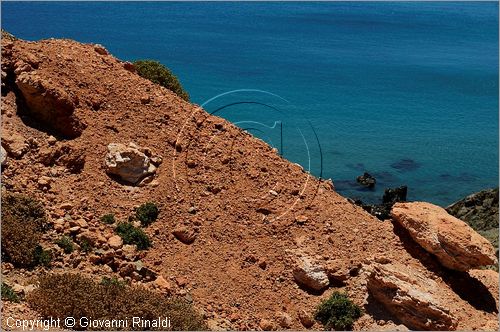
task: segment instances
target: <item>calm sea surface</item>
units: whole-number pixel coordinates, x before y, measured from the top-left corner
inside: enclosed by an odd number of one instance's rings
[[[132,3],[98,2],[76,3],[22,3],[2,2],[2,27],[20,38],[31,40],[53,37],[104,44],[113,55],[125,60],[156,59],[167,65],[177,75],[195,103],[204,105],[206,110],[227,118],[278,148],[286,158],[300,163],[316,175],[334,179],[338,191],[345,195],[375,202],[387,186],[409,185],[409,200],[424,200],[446,205],[472,192],[498,185],[498,62],[498,3],[449,3]],[[352,181],[366,169],[378,179],[376,191],[365,191]]]

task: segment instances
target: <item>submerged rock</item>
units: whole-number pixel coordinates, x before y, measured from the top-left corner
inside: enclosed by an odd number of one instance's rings
[[[358,183],[364,186],[369,188],[373,188],[374,187],[376,183],[376,179],[373,176],[366,172],[364,172],[364,174],[357,177],[356,180]]]
[[[450,215],[441,207],[425,202],[413,202],[411,203],[396,203],[391,212],[392,218],[409,232],[410,236],[423,248],[430,253],[436,256],[442,265],[450,269],[461,271],[466,271],[470,269],[493,264],[497,262],[494,249],[490,242],[477,233],[464,222]]]
[[[411,329],[420,330],[451,330],[455,329],[457,325],[457,321],[446,306],[446,298],[444,298],[444,291],[441,291],[438,284],[421,273],[421,272],[399,264],[374,264],[368,268],[370,272],[367,284],[368,292],[390,312],[397,317],[400,321]]]

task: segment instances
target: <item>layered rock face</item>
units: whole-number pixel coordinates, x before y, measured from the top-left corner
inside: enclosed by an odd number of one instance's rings
[[[397,264],[375,264],[369,267],[370,273],[367,284],[368,289],[373,296],[408,327],[412,329],[421,330],[453,330],[457,327],[457,322],[446,306],[446,299],[438,284],[417,270]]]
[[[450,215],[442,208],[429,203],[421,202],[414,202],[410,203],[396,203],[393,207],[391,214],[392,218],[408,231],[412,238],[427,251],[436,256],[442,265],[450,269],[461,271],[466,271],[470,269],[488,265],[496,264],[497,260],[494,249],[490,242],[477,233],[469,226],[464,222]]]
[[[41,78],[34,73],[30,72],[23,72],[17,76],[16,83],[24,98],[29,111],[33,116],[51,127],[62,135],[72,138],[79,136],[85,127],[84,123],[73,114],[78,103],[78,99],[70,96],[61,88]]]

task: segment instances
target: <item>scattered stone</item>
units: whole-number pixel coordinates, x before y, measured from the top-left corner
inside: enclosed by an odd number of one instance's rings
[[[109,54],[107,50],[106,51],[105,47],[99,44],[95,44],[94,47],[94,49],[98,54],[103,55],[107,55]]]
[[[288,314],[284,312],[278,312],[276,315],[276,320],[280,326],[280,327],[285,328],[289,328],[291,327],[293,322],[291,316]]]
[[[276,326],[269,320],[265,319],[261,319],[261,320],[259,323],[259,327],[264,331],[272,331],[276,329]]]
[[[57,143],[57,139],[53,136],[52,135],[48,137],[47,142],[48,144],[52,146],[56,144]]]
[[[460,271],[466,271],[470,269],[488,265],[496,264],[497,260],[494,249],[490,242],[477,233],[469,226],[464,222],[450,215],[441,207],[425,202],[413,202],[411,203],[396,203],[391,212],[393,219],[408,231],[411,237],[423,248],[430,253],[436,256],[442,265],[448,268]]]
[[[141,104],[146,104],[150,103],[150,97],[148,95],[144,95],[140,97],[140,100]]]
[[[197,212],[197,208],[195,206],[191,206],[190,208],[189,206],[188,213],[193,214],[195,214]]]
[[[121,179],[131,184],[135,184],[145,177],[154,174],[156,171],[156,167],[150,162],[150,158],[145,155],[135,144],[131,143],[127,146],[120,143],[112,143],[108,145],[108,153],[106,154],[105,161],[106,173],[117,176]]]
[[[65,210],[71,210],[73,208],[73,204],[69,202],[66,202],[62,203],[59,207],[60,209]]]
[[[269,193],[274,196],[278,196],[278,193],[276,191],[272,190],[270,190]]]
[[[170,283],[164,278],[161,276],[159,276],[154,280],[153,284],[161,290],[167,293],[171,293],[172,289],[172,287]]]
[[[119,249],[122,247],[123,243],[123,241],[121,237],[117,235],[114,235],[108,239],[108,244],[110,248],[115,249]]]
[[[72,173],[79,173],[83,168],[85,164],[85,151],[81,148],[76,147],[71,143],[65,143],[57,144],[55,148],[44,148],[40,149],[39,157],[41,162],[46,166],[51,166],[55,165],[62,166],[69,170]]]
[[[303,326],[307,328],[311,328],[314,324],[314,321],[312,317],[308,312],[303,309],[302,309],[298,311],[298,316],[299,320]]]
[[[185,244],[190,244],[194,242],[196,238],[197,234],[194,230],[187,228],[189,227],[182,226],[177,228],[171,233],[178,239],[178,240]]]
[[[369,173],[365,172],[364,174],[357,177],[356,181],[360,184],[368,188],[374,188],[376,183],[376,179],[371,175]]]
[[[295,217],[295,222],[302,225],[303,224],[304,224],[308,221],[308,217],[307,217],[303,215],[300,215]]]
[[[375,264],[369,267],[371,272],[368,279],[367,288],[374,298],[382,304],[404,324],[412,329],[421,330],[454,330],[457,325],[456,319],[444,305],[446,301],[444,297],[446,290],[441,290],[435,281],[427,277],[420,272],[399,264],[395,265],[385,265]]]
[[[184,287],[188,284],[188,280],[184,277],[176,277],[175,280],[178,286],[180,287]]]

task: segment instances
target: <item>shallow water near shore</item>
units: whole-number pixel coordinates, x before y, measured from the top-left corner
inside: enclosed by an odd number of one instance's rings
[[[219,97],[205,105],[206,110],[227,118],[278,148],[286,158],[301,164],[315,175],[333,179],[338,192],[373,203],[381,198],[384,188],[406,184],[409,188],[408,199],[429,201],[441,205],[447,205],[473,192],[498,185],[498,3],[143,3],[63,3],[22,3],[2,2],[2,27],[20,38],[31,40],[46,38],[70,38],[82,42],[102,43],[116,57],[127,60],[148,58],[160,60],[177,74],[194,103],[203,104],[212,97],[234,90],[239,91]],[[355,184],[355,178],[366,170],[377,178],[376,190],[365,189]]]

